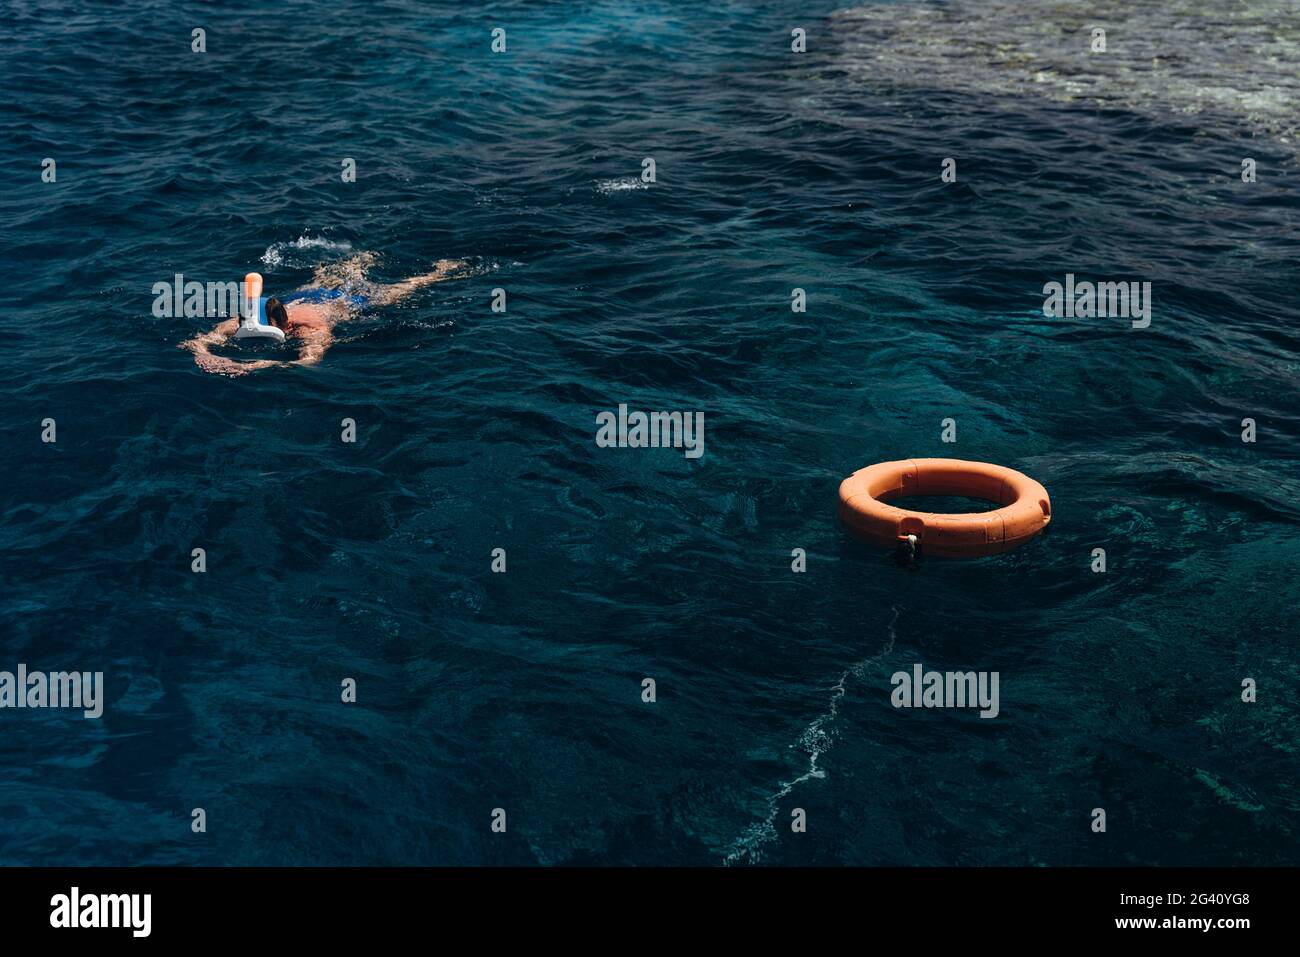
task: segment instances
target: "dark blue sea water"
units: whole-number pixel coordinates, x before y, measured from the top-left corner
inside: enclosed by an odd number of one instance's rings
[[[54,2],[9,6],[0,29],[0,247],[7,289],[0,354],[0,668],[103,671],[105,714],[0,709],[0,862],[12,864],[1294,864],[1300,823],[1300,588],[1300,203],[1296,199],[1299,11],[1263,2],[1231,16],[1217,4],[909,3],[734,2],[125,4]],[[345,324],[321,365],[229,378],[202,373],[177,345],[211,323],[152,316],[153,284],[174,276],[223,282],[259,269],[274,293],[301,285],[316,265],[370,250],[389,281],[462,257],[476,272]],[[1055,512],[1048,534],[1005,556],[904,568],[847,535],[836,519],[838,482],[867,463],[916,456],[959,457],[1008,464],[1045,483]],[[1000,673],[1001,714],[891,708],[890,675],[913,667]],[[706,453],[597,447],[595,414],[617,408],[704,411]],[[1044,318],[1042,287],[1065,276],[1152,282],[1153,320]],[[1109,53],[1087,52],[1096,21],[1109,28]],[[807,53],[791,53],[791,29],[807,30]],[[957,159],[957,183],[940,182],[943,158]],[[193,28],[206,28],[207,53],[190,52]],[[340,703],[343,679],[357,680],[357,703]],[[507,573],[491,573],[492,549],[506,549]],[[492,28],[506,29],[507,52],[490,51]],[[807,290],[807,313],[791,312],[793,288]]]

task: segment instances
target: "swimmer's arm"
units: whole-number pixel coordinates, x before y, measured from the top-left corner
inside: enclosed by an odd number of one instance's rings
[[[230,359],[211,354],[211,347],[223,343],[235,333],[238,327],[238,320],[232,319],[220,323],[208,332],[181,343],[179,347],[191,351],[194,355],[196,364],[206,372],[229,375],[242,375],[257,367],[272,364],[268,362],[248,363],[240,363]]]
[[[197,352],[195,358],[196,364],[206,372],[231,376],[241,376],[257,370],[287,365],[288,363],[272,360],[239,361],[205,352]]]
[[[231,319],[220,323],[211,330],[181,344],[180,347],[194,353],[196,364],[206,372],[234,376],[245,375],[253,371],[290,364],[275,360],[238,361],[225,357],[214,355],[210,351],[212,346],[221,344],[234,335],[238,328],[238,320]]]
[[[306,366],[314,365],[320,362],[328,348],[332,345],[333,337],[328,331],[322,331],[306,338],[300,349],[298,358],[287,364]]]
[[[236,332],[238,328],[238,320],[230,319],[220,323],[208,332],[181,343],[179,347],[198,354],[209,352],[212,346],[221,344]]]

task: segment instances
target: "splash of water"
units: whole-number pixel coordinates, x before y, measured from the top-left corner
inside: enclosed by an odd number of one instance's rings
[[[323,237],[313,237],[305,234],[290,242],[277,242],[268,246],[261,257],[261,262],[272,269],[283,266],[298,268],[313,266],[325,260],[338,259],[350,255],[354,249],[348,241],[333,240]]]

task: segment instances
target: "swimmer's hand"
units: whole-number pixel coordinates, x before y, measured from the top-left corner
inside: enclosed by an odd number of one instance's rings
[[[224,357],[216,356],[206,352],[198,352],[195,356],[196,364],[206,372],[230,376],[238,376],[245,375],[257,368],[264,368],[279,364],[272,361],[266,360],[255,362],[240,362]]]
[[[439,259],[435,264],[435,275],[442,279],[456,278],[470,271],[470,265],[466,260]]]

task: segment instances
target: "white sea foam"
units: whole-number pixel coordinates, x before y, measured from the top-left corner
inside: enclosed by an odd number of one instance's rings
[[[596,184],[596,191],[602,195],[609,195],[613,193],[636,190],[648,189],[649,185],[635,176],[601,181]]]
[[[750,826],[734,843],[724,859],[724,864],[731,865],[746,861],[755,862],[761,860],[762,846],[777,839],[776,821],[780,801],[801,784],[811,779],[825,777],[826,773],[819,765],[819,760],[833,745],[836,733],[834,725],[839,713],[840,701],[846,694],[851,681],[862,678],[870,667],[892,652],[896,641],[895,625],[901,610],[894,605],[893,614],[888,626],[886,642],[879,652],[852,665],[845,670],[832,688],[827,709],[806,727],[791,748],[801,749],[808,757],[807,769],[800,775],[782,784],[767,800],[768,812],[764,820]]]
[[[836,12],[831,19],[838,50],[834,66],[859,83],[883,83],[932,90],[1038,98],[1126,109],[1150,115],[1197,115],[1203,126],[1218,117],[1288,142],[1297,138],[1300,76],[1295,67],[1300,51],[1300,7],[1291,0],[1258,0],[1252,3],[1217,3],[1210,0],[1162,0],[1158,3],[1134,3],[1130,0],[1093,0],[1085,5],[1066,0],[952,0],[944,3],[869,3]],[[1092,29],[1106,30],[1106,52],[1092,51]]]

